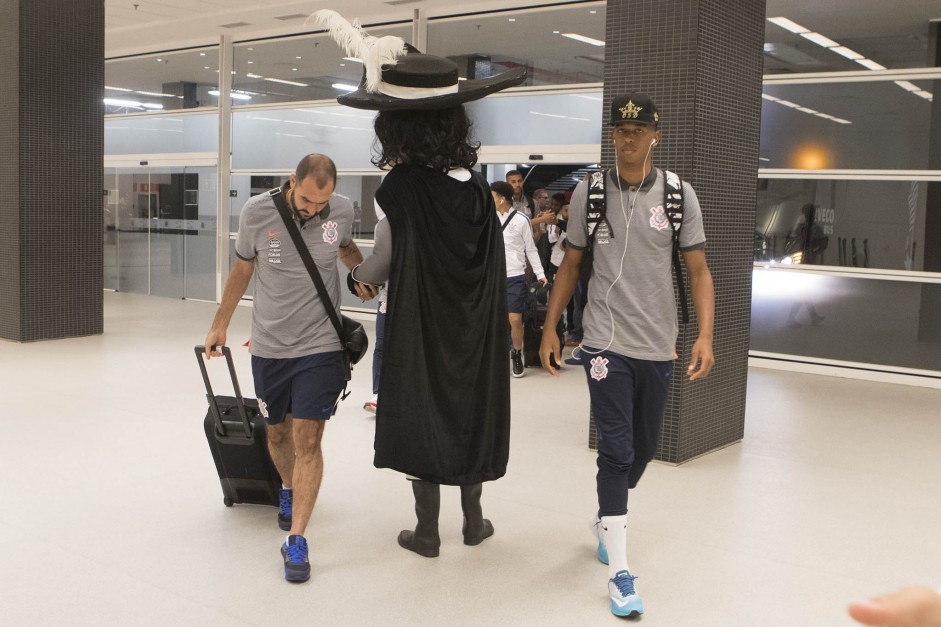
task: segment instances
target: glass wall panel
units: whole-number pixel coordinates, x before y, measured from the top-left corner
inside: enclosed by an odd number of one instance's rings
[[[829,276],[810,272],[755,268],[753,276],[750,350],[898,367],[941,371],[941,284],[922,283]]]
[[[233,170],[261,170],[282,169],[287,172],[293,171],[298,161],[305,155],[316,152],[329,155],[340,169],[373,169],[370,159],[374,133],[372,125],[375,114],[337,105],[287,109],[275,109],[259,111],[237,111],[233,113]]]
[[[485,78],[522,65],[529,70],[525,85],[552,85],[603,82],[606,2],[589,2],[525,10],[511,10],[456,17],[431,18],[428,24],[428,53],[450,58],[457,63],[464,78]],[[576,35],[580,40],[565,35]]]
[[[518,94],[486,98],[466,104],[467,110],[475,122],[474,135],[481,143],[494,146],[511,145],[541,145],[596,144],[601,142],[602,116],[602,96],[600,90],[586,93],[568,94]]]
[[[785,12],[781,11],[781,3],[768,2],[764,50],[764,74],[842,71],[889,68],[924,67],[929,58],[930,22],[938,17],[937,4],[929,2],[886,3],[866,0],[855,2],[838,10],[831,4],[804,2],[785,2]],[[791,29],[810,31],[806,34],[823,35],[826,39],[815,38],[819,43],[795,33]],[[792,23],[790,29],[772,21],[780,17],[787,17]]]
[[[808,264],[863,267],[902,270],[922,270],[926,244],[924,233],[928,183],[911,181],[830,180],[818,179],[760,179],[758,183],[755,248],[755,261],[772,260]],[[804,208],[812,204],[812,221],[809,235],[807,229],[808,219]],[[799,252],[803,253],[799,260],[792,256]]]
[[[343,91],[334,84],[345,84],[355,88],[362,78],[363,66],[355,61],[344,59],[345,54],[328,34],[321,33],[296,37],[238,43],[234,48],[233,105],[242,105],[334,99]],[[407,41],[411,40],[412,27],[410,22],[375,27],[365,26],[369,34],[378,37],[390,35],[401,37]]]
[[[184,298],[214,301],[216,296],[216,240],[217,172],[215,167],[187,167],[185,171],[184,208],[185,213],[183,223],[184,261]],[[195,214],[193,218],[193,202],[196,202]]]
[[[105,60],[105,114],[160,110],[187,109],[205,106],[217,106],[218,98],[209,93],[218,89],[219,55],[218,46]]]
[[[104,205],[103,210],[103,288],[109,290],[118,290],[117,226],[117,222],[121,200],[118,185],[118,176],[116,170],[112,168],[105,168],[103,178],[104,193],[103,198]]]
[[[760,168],[791,168],[812,170],[841,169],[929,169],[929,137],[941,131],[932,121],[932,100],[935,93],[941,94],[941,80],[913,80],[902,86],[893,81],[783,85],[765,84],[762,111],[760,150]]]
[[[104,134],[104,155],[205,152],[218,153],[218,115],[214,113],[193,115],[161,115],[115,118],[106,118]]]

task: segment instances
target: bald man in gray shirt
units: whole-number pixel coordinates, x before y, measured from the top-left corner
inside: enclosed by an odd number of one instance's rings
[[[323,465],[321,443],[326,420],[332,416],[349,374],[339,337],[328,316],[326,307],[338,308],[340,300],[337,258],[350,270],[363,259],[352,237],[353,207],[349,199],[334,193],[337,177],[334,162],[324,155],[312,154],[304,158],[281,191],[322,278],[331,302],[324,302],[317,291],[275,205],[271,191],[249,199],[241,214],[236,249],[237,259],[230,272],[221,303],[205,341],[207,357],[222,355],[215,348],[225,344],[228,324],[251,279],[255,277],[251,336],[252,370],[260,411],[266,420],[268,449],[283,481],[278,519],[280,528],[289,534],[281,549],[286,581],[305,582],[310,575],[307,541],[304,536],[322,483]],[[364,298],[376,295],[370,286],[359,286]]]

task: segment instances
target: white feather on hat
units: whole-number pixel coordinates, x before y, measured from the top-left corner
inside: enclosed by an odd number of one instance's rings
[[[362,28],[356,19],[352,24],[334,10],[322,9],[311,14],[307,21],[313,21],[327,29],[338,45],[346,51],[347,55],[363,62],[366,76],[366,91],[376,93],[382,80],[382,65],[396,65],[398,57],[405,55],[407,51],[404,39],[394,36],[384,36],[380,38],[368,35]]]

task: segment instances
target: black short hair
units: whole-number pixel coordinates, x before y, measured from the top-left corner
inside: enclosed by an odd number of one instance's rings
[[[509,183],[502,181],[496,181],[490,185],[491,191],[503,196],[508,202],[512,203],[513,197],[513,188]]]
[[[561,192],[557,192],[550,197],[554,200],[555,200],[561,204],[565,204],[565,194]]]
[[[295,177],[298,184],[308,177],[312,177],[317,187],[323,189],[331,182],[336,186],[337,176],[336,164],[326,155],[316,153],[312,153],[304,157],[298,164],[295,171]]]
[[[449,108],[426,110],[401,110],[379,111],[374,123],[378,148],[370,162],[381,168],[398,164],[407,164],[427,166],[437,171],[445,173],[451,169],[461,167],[469,169],[477,163],[480,143],[470,140],[472,125],[463,105]]]
[[[505,176],[505,179],[507,179],[511,176],[523,176],[521,171],[515,169],[507,172]]]

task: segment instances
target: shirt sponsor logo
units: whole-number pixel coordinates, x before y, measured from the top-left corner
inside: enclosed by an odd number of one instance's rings
[[[670,228],[670,223],[668,219],[663,206],[659,205],[651,208],[650,226],[656,230],[661,231]]]
[[[278,239],[269,239],[268,244],[269,248],[280,248],[282,242]]]
[[[608,374],[608,370],[607,365],[610,361],[602,356],[598,356],[590,361],[591,364],[590,375],[595,380],[600,381],[606,378]]]
[[[610,229],[607,222],[600,222],[596,228],[595,235],[595,243],[602,245],[606,245],[610,243]]]
[[[324,232],[323,237],[323,241],[331,245],[335,243],[338,239],[338,226],[336,222],[332,221],[328,221],[322,225]]]

